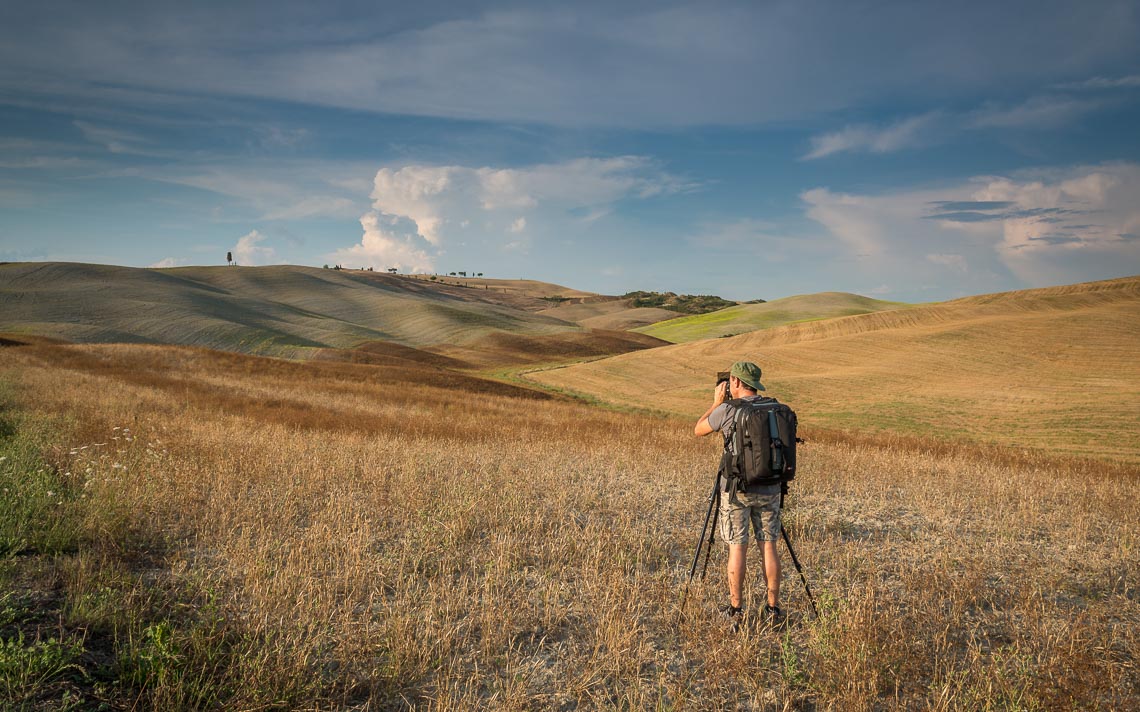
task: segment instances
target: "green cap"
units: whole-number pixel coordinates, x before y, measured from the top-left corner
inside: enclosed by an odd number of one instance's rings
[[[753,362],[741,361],[733,364],[730,371],[730,375],[739,379],[741,382],[757,391],[766,391],[760,380],[761,376],[761,368]]]

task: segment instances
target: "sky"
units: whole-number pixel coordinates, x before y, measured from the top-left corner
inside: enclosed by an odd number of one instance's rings
[[[657,290],[751,300],[837,290],[911,303],[1140,274],[1140,0],[958,2],[827,0],[732,2],[297,2],[43,2],[0,5],[0,261],[72,261],[147,267],[224,264],[229,251],[240,265],[295,264],[536,279],[607,294]]]

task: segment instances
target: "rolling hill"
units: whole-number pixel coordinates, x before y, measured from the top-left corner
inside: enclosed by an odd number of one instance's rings
[[[630,300],[616,297],[594,297],[580,300],[576,300],[543,310],[541,314],[568,321],[590,328],[617,330],[629,330],[676,317],[676,312],[660,308],[646,307],[631,307]]]
[[[742,304],[705,314],[678,317],[637,328],[636,331],[675,343],[682,343],[704,339],[731,336],[798,322],[832,318],[909,307],[908,304],[878,300],[854,294],[838,292],[825,292],[816,294],[794,296],[757,304]]]
[[[68,263],[13,263],[0,266],[0,332],[48,336],[75,342],[179,344],[254,354],[294,357],[328,356],[327,349],[353,349],[380,341],[422,351],[445,344],[451,356],[462,359],[456,347],[480,341],[479,352],[486,353],[486,338],[495,334],[515,334],[539,344],[545,336],[556,336],[567,357],[573,357],[580,342],[586,356],[597,356],[599,339],[580,325],[536,313],[550,304],[537,295],[548,291],[575,292],[557,285],[528,282],[506,290],[451,285],[389,274],[292,266],[147,269]],[[610,336],[603,339],[612,354],[659,343],[641,335]]]
[[[1140,285],[1140,276],[1108,281],[965,298],[949,302],[783,326],[732,337],[687,343],[529,374],[529,378],[546,385],[588,394],[608,402],[656,408],[696,418],[710,402],[715,372],[742,358],[761,363],[770,393],[796,407],[805,426],[929,434],[1098,457],[1140,460]]]

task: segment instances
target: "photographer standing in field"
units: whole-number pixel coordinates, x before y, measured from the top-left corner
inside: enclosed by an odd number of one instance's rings
[[[781,566],[776,542],[781,530],[781,484],[757,485],[729,490],[727,475],[721,485],[728,496],[720,496],[719,520],[721,537],[728,545],[727,579],[731,601],[719,610],[730,621],[734,631],[738,629],[742,618],[742,591],[746,573],[746,561],[750,524],[762,546],[763,563],[767,587],[767,604],[763,611],[763,619],[772,626],[781,624],[785,617],[779,606]],[[758,392],[766,390],[760,381],[761,368],[753,362],[741,361],[733,364],[726,381],[718,383],[714,391],[713,404],[697,422],[694,429],[695,435],[703,437],[720,430],[727,444],[734,436],[737,405],[732,402],[741,399],[745,402],[764,399]]]

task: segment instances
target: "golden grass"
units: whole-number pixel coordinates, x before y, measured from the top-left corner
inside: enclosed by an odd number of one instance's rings
[[[730,338],[701,341],[529,374],[530,380],[625,405],[644,405],[679,413],[702,413],[711,398],[711,374],[742,358],[762,365],[770,393],[795,407],[809,426],[882,430],[981,441],[1088,456],[1140,462],[1140,358],[1140,277],[1081,285],[971,298],[946,303],[782,327]]]
[[[719,444],[691,437],[691,418],[675,420],[596,410],[474,380],[433,383],[407,370],[350,364],[299,364],[175,348],[41,345],[0,348],[0,374],[17,385],[29,412],[67,415],[75,424],[47,455],[72,480],[87,542],[76,555],[59,559],[63,625],[120,653],[117,683],[90,691],[87,699],[125,708],[543,710],[554,709],[1123,709],[1140,705],[1136,653],[1140,646],[1137,472],[1127,466],[943,446],[932,440],[870,439],[818,432],[804,446],[786,520],[824,615],[815,621],[789,564],[783,594],[793,622],[784,634],[759,629],[753,616],[764,597],[754,558],[747,592],[748,624],[740,636],[725,635],[712,611],[723,599],[723,546],[718,544],[709,581],[695,585],[683,620],[677,607]]]

